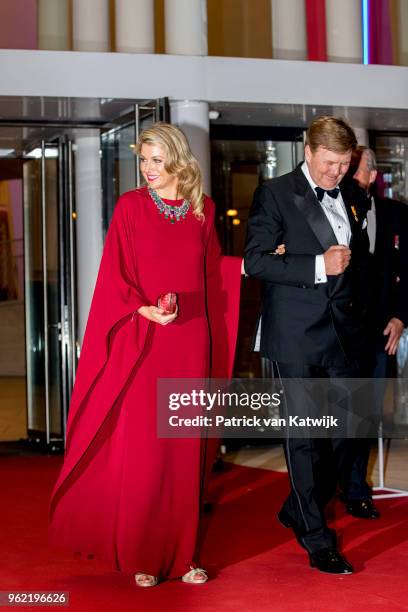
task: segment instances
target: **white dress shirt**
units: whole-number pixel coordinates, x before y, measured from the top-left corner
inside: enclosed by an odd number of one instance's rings
[[[376,213],[375,200],[373,196],[371,196],[371,210],[367,210],[367,230],[369,241],[369,251],[372,255],[375,251],[376,235]]]
[[[326,191],[321,202],[316,201],[322,208],[333,230],[339,245],[349,246],[351,237],[351,229],[345,205],[340,192],[337,198],[332,198]],[[315,265],[315,284],[327,282],[327,278],[323,254],[316,256]],[[304,174],[315,194],[316,194],[315,188],[318,186],[313,180],[310,174],[306,161],[300,166]]]

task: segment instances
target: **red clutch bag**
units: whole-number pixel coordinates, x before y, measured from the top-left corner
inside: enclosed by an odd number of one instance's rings
[[[158,299],[157,306],[165,311],[166,314],[171,314],[175,312],[177,305],[177,294],[170,292],[168,293],[164,293],[160,295]]]

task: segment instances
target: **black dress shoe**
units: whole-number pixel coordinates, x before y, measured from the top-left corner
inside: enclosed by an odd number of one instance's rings
[[[354,570],[352,566],[336,548],[326,548],[313,553],[309,553],[310,563],[311,567],[315,567],[321,572],[333,574],[351,574]]]
[[[357,518],[368,519],[376,519],[380,517],[380,513],[375,506],[371,498],[349,501],[346,508],[348,513]]]

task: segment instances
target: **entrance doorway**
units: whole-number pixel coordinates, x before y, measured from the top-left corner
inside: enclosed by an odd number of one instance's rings
[[[78,305],[77,271],[81,263],[76,256],[76,183],[77,139],[86,132],[99,135],[102,185],[97,186],[101,194],[101,227],[91,230],[106,232],[116,201],[120,194],[141,184],[134,147],[140,131],[156,120],[168,120],[168,105],[166,99],[134,103],[130,101],[99,101],[99,117],[94,100],[87,107],[81,99],[79,109],[88,109],[85,117],[78,116],[78,107],[70,100],[70,116],[55,119],[51,113],[44,118],[44,104],[40,117],[16,118],[0,121],[0,442],[25,440],[43,450],[56,451],[64,447],[66,422],[80,348],[77,319]],[[106,117],[108,104],[115,116]],[[94,116],[89,115],[89,108],[93,109]]]

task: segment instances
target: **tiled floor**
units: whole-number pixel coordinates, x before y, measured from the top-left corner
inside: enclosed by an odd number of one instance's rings
[[[18,440],[27,436],[26,411],[26,381],[25,377],[0,377],[0,441]]]
[[[385,470],[385,485],[389,487],[400,489],[408,489],[408,440],[394,439],[385,441],[384,446]],[[226,460],[242,465],[250,467],[254,467],[276,471],[286,471],[286,466],[282,448],[280,445],[265,447],[244,447],[239,450],[233,452],[229,452],[224,456]],[[374,443],[370,458],[369,475],[370,483],[374,486],[379,485],[378,460],[378,450]]]

